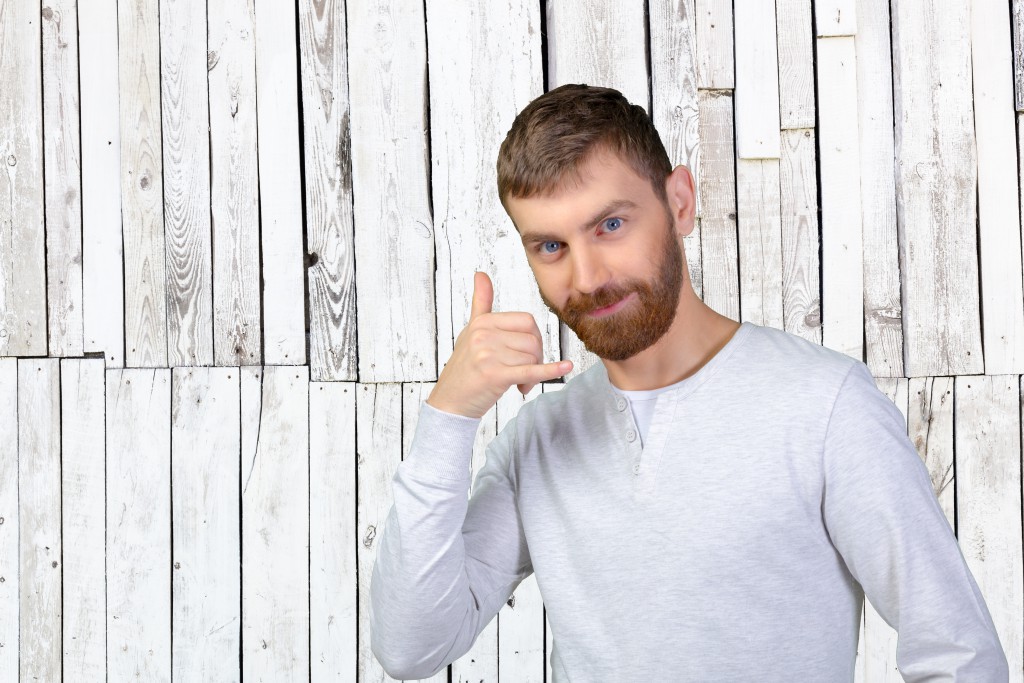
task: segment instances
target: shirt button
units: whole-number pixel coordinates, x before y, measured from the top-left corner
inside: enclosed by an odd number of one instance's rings
[[[616,402],[616,407],[620,412],[625,410],[626,406],[626,402],[625,399],[619,398]]]
[[[634,442],[636,439],[636,432],[631,429],[626,432],[626,437],[628,442]]]
[[[639,474],[640,472],[640,464],[634,464],[632,469],[634,474]]]

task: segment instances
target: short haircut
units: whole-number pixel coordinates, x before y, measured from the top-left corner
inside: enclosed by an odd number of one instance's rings
[[[567,83],[534,99],[519,113],[500,148],[497,163],[498,193],[503,205],[508,197],[526,198],[555,191],[569,181],[578,180],[578,169],[591,154],[600,149],[614,153],[642,177],[649,179],[657,196],[666,201],[665,180],[673,169],[660,137],[650,117],[642,107],[632,104],[616,89]]]

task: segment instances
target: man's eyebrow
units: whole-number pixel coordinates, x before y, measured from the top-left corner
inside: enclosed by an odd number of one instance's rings
[[[603,207],[588,220],[579,226],[578,231],[584,232],[609,215],[624,209],[634,209],[638,207],[636,203],[627,199],[619,199],[611,201]],[[562,241],[559,237],[553,234],[537,232],[521,232],[521,239],[523,243],[532,243],[554,241]]]

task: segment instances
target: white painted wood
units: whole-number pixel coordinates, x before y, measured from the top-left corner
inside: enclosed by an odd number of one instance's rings
[[[126,367],[162,367],[168,364],[167,296],[166,249],[164,234],[162,142],[161,132],[160,11],[158,0],[144,0],[121,6],[118,15],[119,75],[120,88],[122,222],[125,272],[125,319]]]
[[[359,378],[366,382],[436,380],[436,320],[434,306],[434,239],[430,206],[427,127],[426,53],[423,3],[416,1],[355,0],[347,3],[349,80],[352,114],[352,159],[358,317]]]
[[[242,676],[244,680],[268,681],[306,681],[309,670],[309,511],[308,368],[283,366],[259,368],[250,366],[241,368],[242,460]]]
[[[316,382],[309,385],[310,489],[310,673],[312,680],[330,681],[351,678],[358,662],[356,544],[356,483],[355,474],[356,432],[355,408],[356,384],[337,382]]]
[[[49,356],[81,356],[83,352],[82,303],[81,164],[77,0],[46,0],[42,5],[42,66],[44,150],[45,200],[44,215],[46,228],[48,351]]]
[[[702,89],[732,89],[734,85],[734,47],[733,4],[732,0],[695,0],[696,48],[698,87]]]
[[[103,359],[65,359],[61,361],[61,505],[63,549],[63,667],[65,674],[73,674],[75,679],[101,681],[106,679],[105,475],[105,376]]]
[[[780,155],[780,101],[775,8],[773,3],[751,0],[741,1],[736,5],[735,18],[736,70],[735,105],[736,151],[738,159],[777,159]]]
[[[860,139],[860,196],[863,230],[864,318],[866,345],[866,362],[875,377],[903,376],[903,338],[895,190],[892,88],[892,65],[888,0],[858,0],[858,23],[855,44],[857,55],[857,107]]]
[[[860,202],[860,168],[855,44],[853,37],[817,38],[817,56],[821,198],[823,345],[859,360],[863,359],[863,238]]]
[[[811,4],[804,0],[776,0],[775,8],[777,39],[780,124],[782,129],[794,129],[813,128],[816,123],[813,50],[814,33],[812,29]],[[888,22],[888,13],[884,18]]]
[[[61,677],[62,597],[61,475],[60,392],[59,359],[22,359],[18,361],[18,523],[20,557],[19,576],[20,602],[20,676],[22,680],[57,681]]]
[[[102,352],[107,367],[124,367],[124,290],[121,215],[118,21],[116,0],[92,0],[88,12],[79,12],[79,79],[82,137],[83,336],[83,352]]]
[[[107,613],[106,632],[108,680],[136,680],[171,682],[171,590],[170,371],[166,369],[120,369],[106,372],[106,477]]]
[[[213,344],[215,365],[257,365],[262,364],[259,220],[259,181],[257,173],[257,150],[254,9],[252,0],[208,0],[209,45],[208,68],[210,133],[213,270]]]
[[[172,432],[171,483],[173,516],[172,531],[172,668],[174,681],[227,681],[240,679],[241,616],[239,603],[241,550],[239,529],[240,381],[237,368],[175,368],[172,373]]]
[[[387,682],[395,680],[386,674],[370,650],[370,622],[369,617],[370,579],[377,552],[376,538],[382,532],[393,502],[391,483],[397,467],[402,458],[402,385],[388,383],[356,385],[357,485],[356,531],[357,535],[358,601],[359,625],[357,679]],[[447,680],[447,676],[442,670],[440,680]]]
[[[953,432],[954,415],[953,406],[953,378],[947,377],[925,378],[909,379],[909,396],[908,433],[929,472],[934,491],[951,527],[955,527],[954,437]]]
[[[0,358],[0,683],[18,683],[20,634],[19,538],[18,460],[18,359]]]
[[[485,5],[470,1],[430,0],[426,4],[429,56],[433,206],[438,208],[435,219],[435,250],[437,255],[436,300],[438,327],[438,362],[442,367],[450,357],[456,339],[469,321],[475,270],[487,272],[494,282],[494,311],[527,311],[535,317],[543,338],[545,362],[559,359],[558,321],[541,300],[518,233],[501,206],[496,189],[496,160],[499,147],[519,110],[543,91],[539,4],[523,0]]]
[[[738,239],[740,284],[741,320],[779,329],[784,328],[783,303],[783,282],[780,181],[780,160],[738,159],[736,163],[737,185]]]
[[[1018,112],[1024,111],[1024,0],[1011,0],[1011,9],[1013,56],[1015,95],[1015,105]]]
[[[989,0],[973,0],[971,4],[971,60],[973,72],[973,104],[978,159],[978,232],[980,243],[981,306],[985,373],[991,375],[1024,373],[1024,284],[1022,280],[1021,219],[1019,201],[1017,137],[1014,103],[1009,17],[1005,3],[998,4]]]
[[[303,241],[298,109],[299,95],[297,79],[296,8],[294,4],[272,0],[255,0],[257,117],[259,138],[258,153],[263,270],[263,313],[264,363],[276,365],[300,365],[306,363],[304,304]]]
[[[356,345],[357,341],[351,152],[350,109],[348,89],[348,64],[345,9],[347,4],[341,0],[329,0],[319,6],[306,2],[299,3],[301,63],[303,76],[301,80],[303,110],[307,248],[310,253],[307,277],[309,304],[309,362],[312,380],[355,380],[357,369]]]
[[[735,320],[740,319],[735,166],[733,127],[733,98],[730,92],[702,90],[699,94],[702,146],[698,176],[703,209],[701,224],[701,263],[703,302],[719,313]]]
[[[900,235],[900,260],[904,342],[904,374],[910,377],[982,373],[984,369],[980,333],[976,220],[976,158],[968,33],[970,6],[965,3],[892,3],[893,62],[897,216]]]
[[[782,155],[780,161],[780,202],[781,210],[783,305],[784,330],[817,344],[821,344],[821,309],[819,279],[820,266],[819,251],[819,230],[817,192],[817,172],[814,131],[810,129],[782,130]]]
[[[1020,418],[1021,378],[1014,375],[995,376],[962,376],[955,379],[955,425],[957,528],[959,543],[968,565],[985,599],[1008,661],[1011,683],[1020,683],[1024,678],[1024,635],[1021,628],[1021,615],[1024,611],[1024,569],[1021,552],[1021,444],[1022,434]]]
[[[853,36],[858,33],[859,21],[857,8],[858,0],[813,0],[814,9],[816,36],[821,37]]]
[[[5,3],[0,15],[0,160],[0,243],[4,245],[0,253],[0,356],[46,355],[47,351],[46,280],[43,189],[42,100],[40,10],[39,3]]]

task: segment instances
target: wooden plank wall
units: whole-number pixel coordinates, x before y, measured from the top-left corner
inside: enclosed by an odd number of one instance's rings
[[[651,112],[674,162],[694,169],[699,193],[698,227],[684,242],[695,291],[729,317],[777,327],[863,360],[901,411],[992,612],[1016,682],[1024,680],[1021,466],[1024,329],[1020,189],[1024,171],[1024,3],[879,0],[674,1],[462,0],[89,0],[0,1],[0,682],[47,680],[389,680],[368,650],[368,580],[391,499],[390,480],[410,441],[418,410],[468,318],[474,269],[492,274],[498,310],[527,310],[537,317],[548,359],[571,357],[580,371],[596,361],[541,303],[515,233],[495,197],[494,155],[516,112],[547,88],[580,81],[617,87]],[[535,579],[529,579],[466,655],[435,680],[544,681],[552,639]],[[896,681],[895,634],[868,606],[857,667],[858,681]],[[510,391],[484,419],[473,460],[478,470],[486,441],[513,417],[524,399]]]

